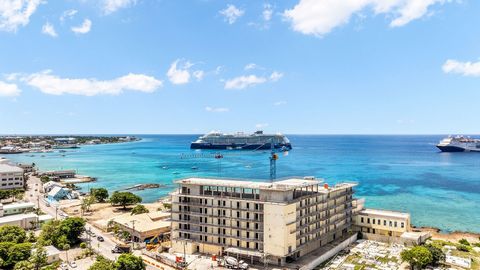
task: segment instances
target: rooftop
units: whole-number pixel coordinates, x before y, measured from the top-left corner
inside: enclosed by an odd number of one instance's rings
[[[1,217],[0,218],[0,224],[15,222],[23,220],[29,218],[35,218],[39,217],[35,214],[33,213],[28,213],[26,214],[22,214],[12,215]]]
[[[290,190],[298,188],[321,184],[323,181],[319,179],[305,179],[298,177],[300,178],[289,178],[273,182],[254,181],[250,181],[230,179],[208,178],[189,178],[176,181],[176,183],[180,184],[201,185],[205,185],[227,187],[236,187],[256,189],[265,190]]]
[[[14,172],[23,173],[23,169],[19,167],[10,165],[8,164],[0,163],[0,173],[9,173]]]
[[[411,214],[407,213],[394,211],[387,210],[373,209],[364,209],[359,212],[359,214],[374,215],[376,215],[388,217],[399,218],[409,218]]]
[[[147,213],[135,215],[128,213],[112,218],[111,220],[128,228],[133,229],[132,222],[133,220],[135,223],[135,231],[142,233],[145,232],[161,229],[169,229],[171,225],[171,222],[166,220],[170,215],[169,213],[161,212],[154,212],[150,213]]]
[[[5,205],[0,204],[1,207],[2,205],[4,210],[10,209],[25,208],[31,208],[35,207],[35,204],[30,202],[18,202],[20,203],[16,203],[4,204]]]

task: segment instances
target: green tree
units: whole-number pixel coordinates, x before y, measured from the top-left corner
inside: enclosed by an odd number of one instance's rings
[[[12,242],[2,242],[0,245],[0,269],[9,269],[13,268],[15,264],[21,261],[27,260],[30,256],[32,246],[31,243],[21,243],[17,244]]]
[[[458,241],[458,242],[463,245],[469,246],[470,245],[469,241],[464,238],[463,238]]]
[[[127,205],[131,205],[139,203],[142,201],[142,198],[130,192],[120,192],[116,191],[118,192],[114,192],[110,198],[110,201],[112,205],[117,205],[122,206],[125,210]]]
[[[107,259],[100,255],[101,256],[97,256],[96,262],[87,270],[116,270],[116,268],[113,262]]]
[[[132,254],[127,253],[119,256],[116,262],[115,261],[116,270],[142,270],[146,269],[145,262],[144,264],[143,259]]]
[[[89,196],[87,196],[82,199],[81,206],[82,213],[90,211],[90,208],[93,203],[95,203],[95,198],[91,195]]]
[[[40,179],[42,183],[45,183],[50,181],[50,178],[49,177],[44,175],[45,176],[41,176]]]
[[[149,211],[144,205],[138,204],[140,205],[136,205],[133,209],[132,208],[131,215],[135,215],[145,213],[149,213]]]
[[[84,219],[77,217],[69,217],[61,221],[60,227],[59,229],[62,235],[65,235],[67,239],[69,244],[75,244],[79,242],[80,240],[79,238],[81,234],[85,231],[85,226],[86,222]]]
[[[33,265],[35,270],[40,270],[42,266],[46,264],[47,262],[47,254],[46,250],[43,246],[39,245],[37,245],[35,249],[32,253],[29,260]]]
[[[90,194],[94,197],[97,202],[101,203],[108,199],[109,195],[108,190],[104,188],[92,188],[90,192]]]
[[[14,269],[15,270],[35,270],[35,268],[33,264],[31,262],[27,261],[21,261],[17,263],[16,262]]]
[[[440,262],[444,261],[445,259],[445,255],[441,248],[432,244],[428,244],[424,246],[429,250],[432,255],[432,264],[436,265]]]
[[[426,247],[422,246],[416,246],[412,248],[401,252],[401,259],[404,261],[408,262],[410,265],[411,269],[416,269],[414,268],[422,269],[426,267],[427,265],[431,264],[433,260],[432,255],[429,250]]]
[[[0,227],[0,242],[8,242],[21,243],[25,242],[26,238],[26,233],[24,229],[20,227],[11,225],[5,225]]]

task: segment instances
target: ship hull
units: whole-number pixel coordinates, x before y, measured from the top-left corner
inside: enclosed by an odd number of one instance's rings
[[[260,144],[219,144],[205,143],[201,143],[193,142],[190,148],[193,149],[201,149],[224,150],[264,150],[271,149],[271,145],[270,143]],[[281,144],[275,144],[274,147],[276,149],[289,150],[293,149],[290,143],[283,143]]]
[[[443,146],[437,145],[438,150],[439,149],[443,152],[465,152],[466,150],[464,148],[455,146]]]

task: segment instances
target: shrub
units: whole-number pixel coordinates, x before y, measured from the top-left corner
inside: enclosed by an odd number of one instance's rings
[[[85,249],[87,246],[88,245],[84,242],[82,242],[81,244],[80,242],[80,247],[81,249]]]
[[[459,242],[460,244],[468,246],[471,244],[467,241],[469,240],[467,240],[463,238],[464,239],[460,239]]]
[[[463,244],[460,244],[456,246],[457,250],[466,252],[470,252],[471,251],[471,247]]]

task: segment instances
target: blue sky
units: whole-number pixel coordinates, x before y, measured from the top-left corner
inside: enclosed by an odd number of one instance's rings
[[[136,0],[2,0],[0,4],[0,134],[53,133],[202,133],[215,129],[227,132],[261,129],[272,132],[310,134],[478,134],[480,109],[480,2],[471,0],[288,0],[284,1]]]

